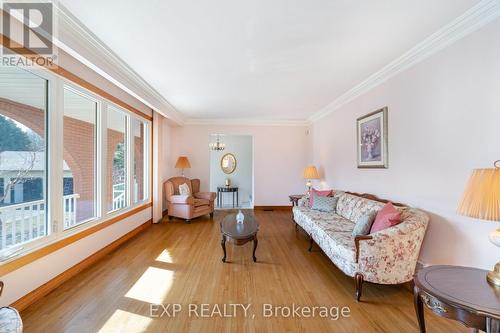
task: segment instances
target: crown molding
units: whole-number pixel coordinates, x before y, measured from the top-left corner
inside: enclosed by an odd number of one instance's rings
[[[209,125],[214,126],[294,126],[303,127],[311,125],[307,120],[289,120],[271,119],[241,118],[236,118],[232,119],[222,118],[189,118],[185,120],[184,125],[192,125],[205,126]]]
[[[114,76],[108,73],[67,45],[60,41],[57,46],[76,58],[85,65],[149,107],[166,117],[178,125],[221,125],[244,126],[307,126],[319,120],[390,79],[396,75],[413,66],[458,40],[486,25],[500,16],[500,0],[482,0],[463,14],[428,37],[414,47],[335,99],[332,103],[319,110],[306,119],[300,120],[280,120],[237,118],[239,119],[201,118],[186,118],[178,111],[158,92],[65,8],[58,2],[54,2],[59,21],[59,27],[78,41],[83,41],[86,49],[94,59],[98,59],[113,70]]]
[[[93,59],[98,59],[100,63],[111,69],[113,74],[109,73],[68,45],[59,39],[55,41],[57,46],[103,77],[143,103],[152,109],[180,125],[184,124],[184,117],[158,92],[137,73],[94,34],[80,21],[63,6],[60,2],[56,1],[54,6],[58,20],[58,29],[64,29],[65,34],[69,36],[72,41],[76,41],[79,45],[83,45],[85,49]]]
[[[312,123],[319,120],[365,93],[373,89],[399,73],[411,67],[469,34],[494,20],[500,16],[500,0],[482,0],[463,14],[428,37],[398,58],[371,75],[366,79],[337,98],[331,103],[313,114],[307,120]]]

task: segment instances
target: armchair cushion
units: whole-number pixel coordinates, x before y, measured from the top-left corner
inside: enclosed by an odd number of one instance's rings
[[[170,195],[169,201],[174,204],[184,204],[193,205],[194,203],[194,199],[192,196],[186,195],[172,195],[171,197]]]
[[[179,194],[182,195],[187,195],[187,196],[191,195],[190,187],[186,184],[188,183],[184,183],[180,185],[179,186]]]
[[[214,201],[216,197],[216,193],[214,192],[197,192],[199,193],[194,193],[194,197],[200,199],[205,199],[210,201]]]
[[[194,198],[194,206],[197,207],[204,206],[208,206],[210,205],[210,201],[206,199],[202,199]]]

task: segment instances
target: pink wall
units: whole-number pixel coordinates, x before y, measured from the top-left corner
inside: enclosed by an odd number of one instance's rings
[[[311,158],[321,169],[324,180],[322,186],[371,193],[420,208],[428,212],[432,219],[426,237],[420,259],[424,264],[458,264],[491,269],[500,256],[500,249],[488,242],[488,233],[495,228],[500,227],[500,223],[486,222],[460,216],[455,213],[458,201],[473,167],[491,167],[494,160],[500,158],[500,45],[497,41],[500,34],[500,19],[492,23],[443,50],[315,123],[311,127],[314,150]],[[356,118],[385,106],[389,107],[389,168],[381,170],[375,169],[356,169]]]
[[[302,171],[305,165],[308,146],[308,140],[305,126],[238,126],[186,125],[185,126],[172,128],[170,165],[174,165],[178,155],[185,155],[189,157],[192,168],[185,172],[186,176],[193,178],[201,178],[201,190],[208,190],[210,172],[209,135],[215,133],[252,135],[254,142],[254,205],[289,205],[288,195],[305,191],[305,184],[302,178]],[[180,175],[180,170],[173,169],[173,175]]]

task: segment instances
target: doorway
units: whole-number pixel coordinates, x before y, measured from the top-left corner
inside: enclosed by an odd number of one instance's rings
[[[216,200],[216,209],[253,209],[254,204],[253,155],[253,137],[250,135],[235,135],[213,134],[210,137],[210,142],[215,143],[219,142],[219,147],[225,147],[221,150],[210,149],[210,191],[218,193],[218,197]]]

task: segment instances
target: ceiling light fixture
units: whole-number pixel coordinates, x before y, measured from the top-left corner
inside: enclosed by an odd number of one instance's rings
[[[220,141],[220,136],[218,133],[216,136],[216,142],[213,142],[209,144],[209,146],[210,150],[217,151],[221,151],[225,149],[225,144]]]

